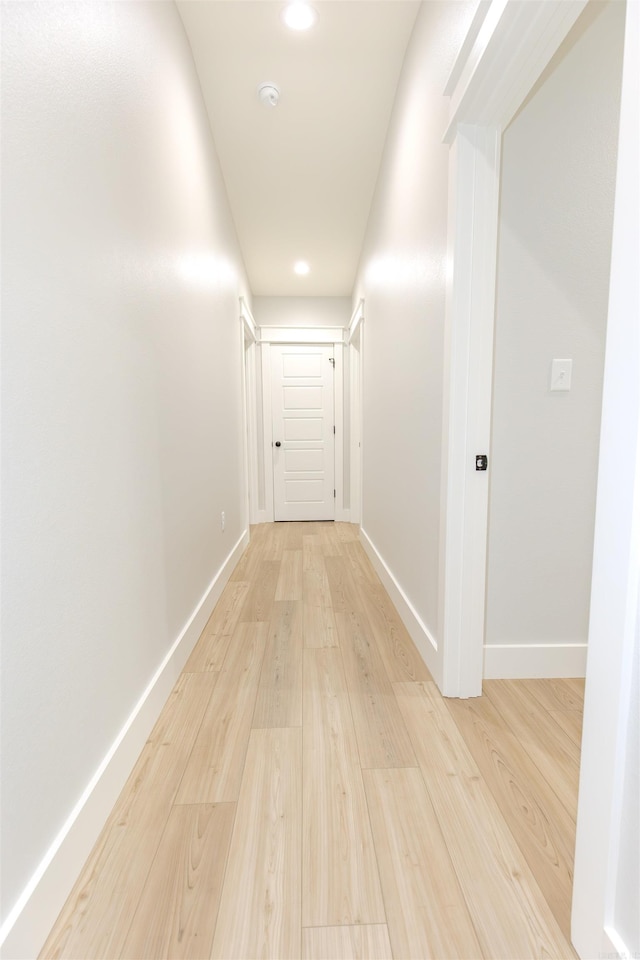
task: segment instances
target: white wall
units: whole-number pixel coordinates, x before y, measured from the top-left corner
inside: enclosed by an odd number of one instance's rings
[[[351,315],[351,302],[349,298],[335,297],[255,297],[253,303],[253,313],[258,326],[317,327],[348,327]]]
[[[588,621],[612,224],[625,5],[615,2],[589,4],[525,104],[504,135],[498,269],[493,409],[485,669],[487,676],[584,675]],[[552,358],[573,359],[572,391],[549,392]]]
[[[2,543],[2,911],[6,917],[160,664],[243,531],[239,294],[247,296],[243,267],[191,55],[175,6],[167,3],[14,3],[3,4],[2,57],[3,112]],[[220,510],[226,510],[226,531],[220,529]]]
[[[419,619],[418,632],[412,631],[422,650],[427,631],[437,642],[443,366],[447,232],[448,148],[441,142],[448,118],[448,101],[442,92],[473,12],[474,3],[428,2],[421,7],[407,53],[399,84],[354,292],[354,304],[365,298],[363,391],[363,531]]]

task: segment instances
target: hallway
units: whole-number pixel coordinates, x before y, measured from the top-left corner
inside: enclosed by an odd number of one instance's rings
[[[357,526],[340,523],[291,523],[254,526],[250,545],[232,575],[40,956],[50,958],[337,958],[567,958],[575,955],[568,942],[583,684],[572,680],[489,681],[481,700],[445,700],[440,696],[359,542]]]

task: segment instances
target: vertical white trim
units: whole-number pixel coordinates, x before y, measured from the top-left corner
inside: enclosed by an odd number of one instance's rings
[[[465,697],[480,696],[482,689],[487,527],[488,519],[488,472],[475,471],[475,454],[490,454],[491,398],[501,134],[496,128],[460,127],[451,157],[451,178],[456,185],[457,201],[455,209],[452,290],[448,305],[446,366],[448,375],[447,419],[449,428],[444,437],[443,462],[445,485],[444,535],[441,544],[441,562],[444,566],[442,624],[444,643],[441,684],[444,696]]]
[[[259,348],[254,341],[246,350],[246,400],[248,408],[248,448],[249,470],[249,523],[255,524],[260,522],[259,507],[258,474],[257,408],[256,369],[256,358]]]
[[[362,460],[362,440],[363,436],[362,421],[363,400],[362,387],[365,305],[364,299],[360,299],[352,315],[349,326],[345,333],[345,341],[348,345],[349,367],[349,409],[350,427],[349,462],[350,494],[349,498],[350,510],[350,522],[360,524],[362,520],[362,483],[363,479]]]
[[[358,399],[359,407],[357,412],[358,422],[359,448],[358,454],[359,460],[359,481],[357,493],[359,508],[360,524],[363,524],[365,507],[364,492],[365,454],[366,447],[365,440],[365,406],[365,372],[366,342],[365,323],[361,322],[359,329],[359,390]]]
[[[364,318],[364,299],[360,299],[352,315],[348,329],[345,332],[345,342],[350,344],[356,335]]]
[[[256,412],[256,387],[255,364],[256,343],[259,333],[253,316],[244,298],[239,297],[242,357],[242,386],[243,396],[242,400],[245,506],[245,526],[261,522],[258,507],[258,482]]]
[[[625,943],[616,925],[616,892],[621,844],[625,842],[624,831],[634,829],[622,820],[625,763],[639,764],[639,757],[631,756],[627,743],[631,704],[638,695],[631,687],[634,648],[640,641],[640,290],[637,277],[640,248],[638,169],[640,165],[638,116],[640,112],[640,4],[627,2],[615,203],[604,376],[584,718],[576,844],[572,926],[573,941],[581,957],[637,955],[640,943]],[[637,905],[640,889],[624,898]]]
[[[344,481],[344,360],[345,350],[344,341],[334,342],[334,357],[335,361],[334,374],[334,414],[335,434],[334,439],[335,501],[335,517],[336,521],[350,522],[351,515],[350,510],[345,508],[344,501],[345,486]]]
[[[247,353],[247,331],[241,315],[240,330],[241,390],[242,394],[241,402],[242,418],[242,450],[243,454],[242,475],[244,512],[243,521],[243,526],[246,530],[250,523],[250,507],[251,499],[250,492],[251,476],[249,456],[249,414],[247,366],[248,362]]]
[[[356,344],[356,340],[352,339],[349,345],[350,381],[350,407],[349,411],[350,419],[350,510],[352,523],[361,523],[361,518],[361,407],[360,380],[361,372],[361,354]]]
[[[247,331],[248,339],[255,343],[259,338],[259,332],[254,318],[244,298],[240,296],[240,318]]]
[[[270,343],[261,341],[262,385],[263,440],[263,452],[265,496],[264,518],[262,522],[274,522],[274,493],[273,470],[272,426],[271,371],[271,360]]]

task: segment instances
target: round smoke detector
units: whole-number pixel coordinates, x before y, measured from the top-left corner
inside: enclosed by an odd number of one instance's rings
[[[277,106],[280,96],[280,90],[274,83],[268,82],[263,82],[258,87],[258,95],[260,100],[265,106],[273,108]]]

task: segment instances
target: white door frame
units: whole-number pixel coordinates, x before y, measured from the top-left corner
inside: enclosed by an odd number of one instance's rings
[[[488,494],[486,475],[475,473],[474,456],[489,451],[495,275],[501,135],[584,7],[582,0],[547,0],[527,3],[493,0],[474,43],[464,44],[466,63],[456,65],[450,124],[445,137],[450,144],[450,267],[446,333],[443,480],[439,665],[443,694],[450,696],[473,696],[481,694],[484,623]],[[640,357],[637,266],[640,256],[638,233],[638,148],[640,4],[628,1],[622,88],[621,118],[604,379],[582,757],[578,811],[571,937],[581,957],[630,956],[637,944],[625,944],[615,924],[616,883],[620,856],[634,828],[621,820],[625,765],[628,760],[627,729],[634,693],[630,688],[630,661],[638,639],[640,558]]]
[[[271,381],[271,344],[303,345],[308,344],[333,344],[335,357],[334,380],[335,456],[334,464],[336,497],[335,521],[350,522],[350,510],[345,508],[344,483],[344,378],[345,332],[343,327],[290,327],[266,326],[259,328],[259,339],[261,354],[263,447],[261,453],[264,465],[265,510],[261,518],[262,522],[274,522],[274,513]]]
[[[631,688],[633,652],[639,642],[640,620],[639,595],[640,573],[640,291],[638,281],[640,248],[638,171],[640,167],[638,117],[640,113],[640,3],[627,2],[615,204],[596,511],[585,703],[575,861],[572,925],[573,942],[582,957],[637,957],[640,943],[625,943],[616,905],[620,892],[633,915],[626,920],[632,930],[640,891],[618,890],[632,881],[618,875],[622,856],[637,857],[640,852],[631,838],[638,837],[637,807],[623,805],[626,764],[637,765],[640,759],[632,754],[628,730],[634,709],[637,724],[638,691]]]
[[[243,520],[243,529],[248,530],[250,524],[256,522],[254,517],[258,500],[256,453],[257,449],[256,428],[256,382],[255,371],[257,328],[251,312],[244,298],[240,296],[240,337],[242,368],[243,457],[245,513]]]
[[[463,44],[460,60],[454,65],[449,126],[444,136],[450,147],[449,260],[451,268],[448,282],[445,342],[442,480],[442,524],[440,546],[440,574],[438,669],[443,694],[458,697],[480,696],[482,688],[488,509],[488,473],[475,472],[475,455],[490,452],[491,403],[501,144],[502,134],[585,6],[587,0],[548,0],[526,3],[515,0],[491,0],[480,28],[474,17],[475,42]]]
[[[349,507],[351,523],[361,524],[362,516],[362,459],[363,425],[362,420],[363,398],[364,317],[364,299],[361,298],[352,316],[346,335],[349,357],[349,407],[350,429],[349,460],[350,490]]]

